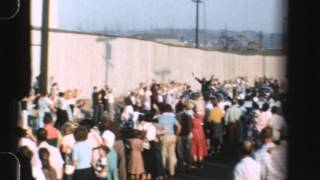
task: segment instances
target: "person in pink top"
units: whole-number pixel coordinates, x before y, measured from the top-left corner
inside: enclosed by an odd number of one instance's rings
[[[260,133],[263,128],[271,126],[271,120],[272,114],[269,110],[269,105],[268,103],[264,103],[260,113],[257,116],[255,120],[256,124],[255,125],[258,132]]]
[[[55,146],[55,147],[59,147],[61,144],[62,140],[62,136],[59,130],[54,127],[54,125],[52,117],[50,113],[45,113],[43,123],[44,121],[44,128],[47,132],[47,140],[49,144]]]

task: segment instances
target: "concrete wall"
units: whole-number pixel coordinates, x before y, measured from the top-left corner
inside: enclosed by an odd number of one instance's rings
[[[93,85],[101,87],[107,82],[115,91],[115,95],[121,95],[138,86],[139,82],[155,79],[159,81],[165,81],[172,80],[186,82],[190,84],[196,88],[200,88],[198,83],[192,78],[191,73],[194,72],[196,76],[209,78],[213,74],[222,80],[232,79],[239,75],[246,76],[252,81],[256,76],[260,77],[264,75],[282,80],[285,79],[285,69],[286,61],[284,56],[241,55],[237,54],[219,52],[202,50],[191,48],[178,47],[165,45],[153,42],[126,38],[116,38],[94,35],[59,32],[50,32],[49,41],[49,73],[48,77],[54,76],[55,81],[59,82],[61,89],[72,89],[77,88],[81,90],[82,96],[86,98],[90,97]]]

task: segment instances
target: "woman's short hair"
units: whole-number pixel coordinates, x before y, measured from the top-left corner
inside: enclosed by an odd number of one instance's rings
[[[262,139],[271,138],[273,137],[273,131],[271,127],[266,127],[262,129],[261,132],[261,137]]]
[[[164,104],[163,112],[173,112],[173,109],[171,105],[170,104],[166,104],[165,106]]]
[[[132,101],[131,101],[130,97],[126,97],[124,100],[124,103],[127,105],[132,105]]]
[[[18,148],[18,154],[22,156],[23,157],[27,157],[25,158],[31,159],[33,155],[33,152],[26,146],[22,146]]]
[[[92,120],[88,119],[82,119],[84,120],[80,121],[79,125],[86,127],[88,131],[91,131],[89,130],[95,126],[95,124]]]
[[[87,139],[88,135],[88,129],[84,126],[80,125],[80,126],[76,128],[74,133],[74,137],[76,141],[83,141]]]
[[[46,148],[40,148],[38,154],[42,164],[42,167],[48,169],[52,169],[52,167],[50,163],[50,158],[49,160],[50,153],[48,149]]]
[[[267,111],[269,108],[270,107],[268,103],[264,103],[262,107],[262,111]]]
[[[62,126],[62,131],[63,135],[65,135],[72,134],[74,131],[74,125],[72,125],[72,124],[68,122],[66,123]]]
[[[53,121],[52,115],[49,113],[45,113],[44,118],[43,120],[44,124],[52,123]]]
[[[47,148],[40,148],[38,153],[39,155],[40,160],[48,160],[49,158],[50,153],[49,152]]]

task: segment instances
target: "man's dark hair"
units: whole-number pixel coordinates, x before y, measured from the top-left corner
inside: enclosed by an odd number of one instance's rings
[[[279,110],[277,106],[273,106],[271,109],[271,111],[274,115],[275,114],[279,112]]]
[[[218,99],[216,97],[212,97],[211,100],[213,106],[218,106]]]
[[[232,99],[231,103],[233,104],[231,105],[236,105],[238,103],[237,99],[233,98],[235,99]]]
[[[95,124],[92,120],[88,119],[84,119],[78,124],[80,125],[87,128],[88,131],[90,131],[90,129],[94,127]]]
[[[59,92],[58,95],[59,97],[63,97],[64,96],[64,92]]]
[[[47,148],[40,148],[38,153],[39,155],[40,160],[44,160],[49,158],[49,154],[50,154]]]
[[[49,113],[45,113],[44,118],[43,120],[44,124],[52,123],[53,122],[52,115]]]
[[[36,132],[36,136],[38,141],[41,142],[48,140],[47,139],[47,131],[43,128],[39,128]]]
[[[266,127],[262,129],[261,134],[261,138],[263,139],[270,138],[271,137],[272,139],[273,135],[273,131],[271,127]]]
[[[52,169],[52,165],[51,167],[49,156],[50,156],[49,150],[46,148],[40,148],[38,154],[42,164],[43,168],[51,170],[49,169]]]
[[[115,121],[113,121],[111,120],[109,115],[108,115],[104,117],[103,118],[99,126],[99,130],[102,134],[105,130],[109,130],[114,133],[116,140],[118,140],[122,138],[122,135],[120,131],[119,124]]]
[[[78,141],[83,141],[87,139],[88,135],[88,131],[87,127],[80,125],[81,126],[77,127],[74,133],[75,140]]]
[[[131,101],[130,97],[126,97],[124,100],[124,103],[127,105],[132,105],[132,101]]]
[[[264,103],[262,107],[262,111],[264,111],[264,112],[268,110],[270,107],[268,103]]]
[[[239,106],[243,106],[244,104],[244,100],[240,99],[238,101]]]
[[[173,112],[173,109],[171,105],[170,104],[166,104],[163,109],[163,112]]]
[[[33,155],[33,152],[26,146],[22,146],[18,148],[17,154],[28,159],[28,160],[32,160],[31,159]]]
[[[256,110],[260,109],[258,103],[254,101],[252,101],[252,109]]]
[[[27,131],[21,127],[17,127],[15,133],[16,131],[16,136],[19,138],[25,137],[27,135]]]
[[[103,145],[102,144],[99,148],[102,149],[107,155],[110,151],[110,150],[107,146]]]

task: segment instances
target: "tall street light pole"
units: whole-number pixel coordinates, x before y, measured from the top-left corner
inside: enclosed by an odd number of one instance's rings
[[[199,3],[203,2],[200,0],[192,0],[195,4],[196,2],[196,20],[195,35],[195,47],[198,48],[199,46],[198,36],[199,32]]]
[[[48,0],[43,0],[42,15],[41,42],[41,54],[40,81],[40,91],[44,93],[48,92],[47,91],[48,77],[48,41],[49,21],[49,9],[50,1]]]

